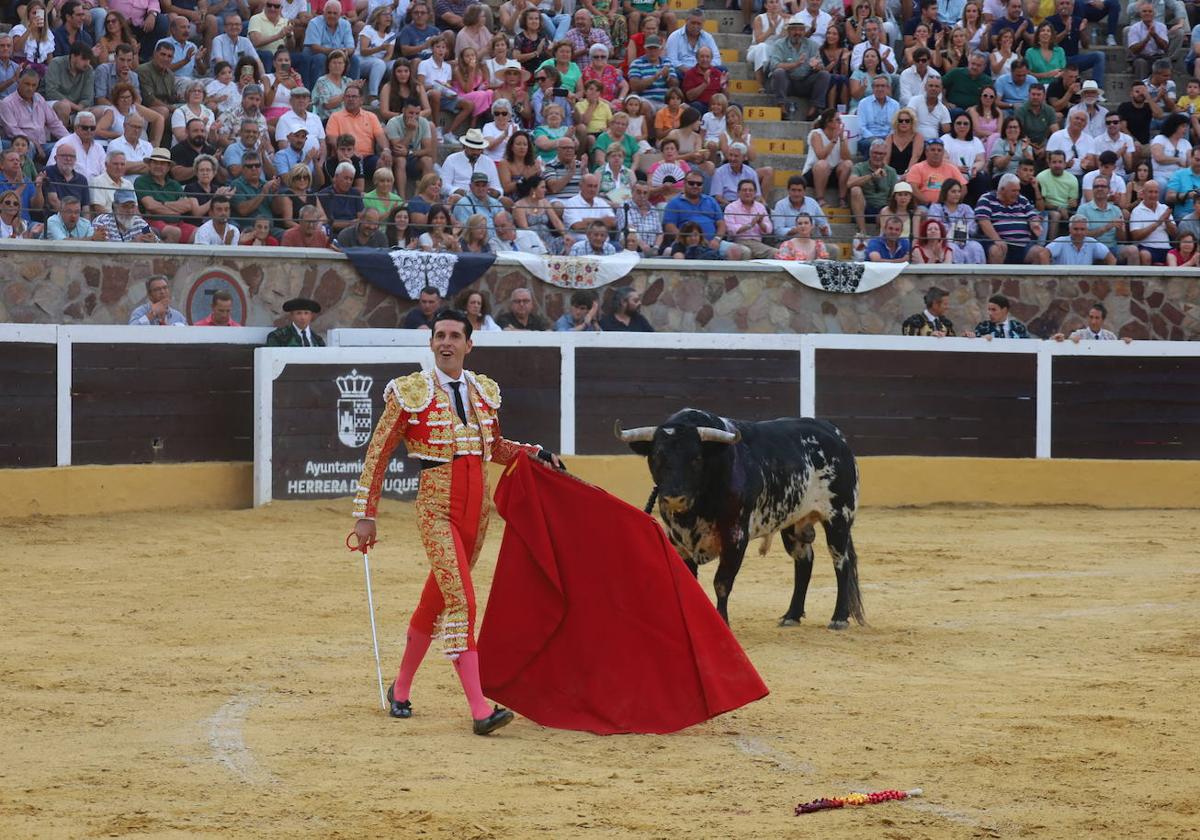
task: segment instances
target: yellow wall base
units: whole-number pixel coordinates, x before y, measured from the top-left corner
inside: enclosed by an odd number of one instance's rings
[[[862,507],[925,506],[939,504],[982,504],[1003,506],[1084,505],[1113,509],[1142,508],[1200,508],[1200,461],[1130,461],[893,457],[860,458]],[[103,466],[0,470],[0,519],[40,515],[82,515],[171,508],[236,509],[251,506],[252,466],[247,463],[208,463],[200,464]],[[652,488],[644,458],[632,456],[573,456],[566,459],[573,473],[640,508],[644,505]],[[493,464],[493,487],[501,471]]]

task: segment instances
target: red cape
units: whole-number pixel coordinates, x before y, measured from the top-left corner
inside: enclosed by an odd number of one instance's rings
[[[478,644],[484,693],[541,725],[605,734],[674,732],[766,696],[768,691],[743,650],[652,517],[593,486],[520,457],[506,470],[494,499],[507,524]]]

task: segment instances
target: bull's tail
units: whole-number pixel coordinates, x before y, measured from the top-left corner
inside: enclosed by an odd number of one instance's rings
[[[849,614],[859,626],[866,624],[857,566],[857,556],[851,535],[847,534],[846,543],[846,557],[845,561],[846,573],[847,597]]]
[[[644,509],[644,512],[648,514],[652,514],[658,495],[658,488],[656,484],[652,489],[651,493]]]

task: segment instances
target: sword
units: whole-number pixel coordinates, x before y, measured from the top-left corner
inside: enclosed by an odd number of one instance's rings
[[[371,580],[368,549],[376,543],[374,541],[356,546],[350,546],[349,541],[350,535],[347,535],[347,548],[352,551],[361,551],[363,557],[365,584],[370,618],[372,642],[377,674],[378,686],[381,706],[385,711],[389,708],[384,689],[374,607]]]

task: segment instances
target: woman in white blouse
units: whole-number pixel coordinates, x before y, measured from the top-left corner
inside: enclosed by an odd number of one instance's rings
[[[975,136],[972,117],[968,112],[963,112],[953,119],[951,130],[941,137],[945,151],[945,160],[960,169],[968,191],[968,203],[973,204],[976,199],[989,189],[990,184],[986,174],[986,158],[984,143]]]

